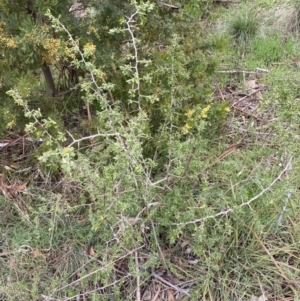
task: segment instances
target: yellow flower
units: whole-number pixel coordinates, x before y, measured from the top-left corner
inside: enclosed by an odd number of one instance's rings
[[[44,52],[42,56],[44,62],[50,64],[48,63],[53,63],[55,56],[58,51],[61,44],[61,43],[60,39],[52,39],[54,38],[48,39],[48,38],[43,41]]]
[[[77,58],[76,57],[75,53],[70,48],[66,47],[64,50],[65,55],[70,58],[73,59]]]
[[[89,34],[94,33],[98,40],[100,39],[100,34],[99,36],[98,28],[97,30],[94,26],[90,25],[88,28],[87,33],[87,35],[91,35]]]
[[[84,54],[87,56],[93,55],[94,54],[96,50],[96,46],[93,44],[89,42],[90,43],[85,44],[83,48]]]
[[[14,119],[12,120],[9,122],[8,121],[7,127],[10,129],[14,127],[16,125],[16,121]]]
[[[182,129],[182,133],[185,134],[187,134],[191,128],[191,127],[187,122]]]
[[[208,106],[203,109],[200,114],[201,118],[207,118],[207,114],[211,107],[209,104]]]
[[[195,112],[195,110],[189,110],[188,112],[183,115],[187,116],[189,118],[193,117],[192,116]]]
[[[230,112],[230,108],[229,107],[225,107],[224,110],[226,112]]]
[[[12,48],[16,48],[17,46],[15,42],[12,38],[7,38],[6,43],[7,47]]]

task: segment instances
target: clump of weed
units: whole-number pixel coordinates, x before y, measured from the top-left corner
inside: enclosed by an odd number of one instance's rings
[[[285,36],[295,35],[299,35],[300,29],[300,0],[292,0],[279,4],[268,10],[265,10],[263,14],[264,24],[269,30],[278,32],[282,32]]]
[[[288,31],[293,32],[299,34],[300,30],[300,1],[298,0],[294,0],[292,4],[293,4],[293,12],[289,19],[288,21],[287,19],[287,27]]]
[[[240,14],[235,18],[231,21],[231,23],[229,27],[230,33],[234,38],[237,42],[247,42],[258,34],[260,29],[260,23],[257,17],[252,13],[247,13],[249,14]]]

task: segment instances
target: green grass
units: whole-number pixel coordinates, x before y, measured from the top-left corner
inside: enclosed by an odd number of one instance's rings
[[[275,63],[287,61],[287,59],[291,58],[295,55],[297,55],[297,50],[294,43],[291,39],[285,40],[282,36],[278,36],[274,35],[276,36],[271,36],[261,37],[254,39],[251,43],[251,55],[249,55],[250,61],[252,55],[253,59],[261,60],[265,66],[270,66],[270,64]]]
[[[242,45],[228,51],[228,56],[232,58],[227,70],[238,69],[248,71],[254,70],[258,67],[268,69],[268,73],[253,75],[232,74],[227,80],[238,89],[242,90],[244,80],[255,79],[261,84],[267,87],[259,104],[256,111],[273,121],[266,126],[258,126],[254,120],[239,119],[237,111],[232,121],[233,130],[228,137],[237,141],[242,137],[255,146],[240,150],[233,158],[229,157],[213,173],[214,192],[212,199],[221,200],[217,193],[219,188],[226,191],[237,202],[251,198],[259,192],[260,188],[268,186],[267,181],[275,177],[274,169],[281,165],[277,161],[284,153],[294,157],[294,168],[289,174],[288,181],[278,187],[262,199],[257,201],[248,211],[234,215],[231,231],[224,231],[224,236],[218,233],[221,242],[210,249],[214,250],[219,246],[227,245],[219,261],[218,272],[206,274],[211,277],[210,286],[206,287],[206,300],[249,300],[252,295],[258,297],[265,293],[270,300],[276,299],[281,300],[288,297],[299,298],[299,289],[291,282],[299,277],[299,256],[297,255],[299,234],[297,223],[299,207],[299,198],[297,192],[299,153],[298,148],[299,114],[300,108],[299,103],[296,99],[299,94],[299,71],[297,66],[299,58],[298,50],[299,46],[299,40],[296,33],[286,35],[284,30],[278,31],[278,19],[270,21],[273,10],[278,5],[283,5],[280,1],[262,1],[255,3],[260,22],[260,30],[257,30],[255,23],[239,18],[231,18],[228,22],[228,17],[225,13],[223,21],[229,23],[229,31],[238,37],[241,31],[241,41],[247,40],[246,47]],[[277,228],[277,224],[287,199],[288,191],[292,192],[293,197],[288,201],[288,213],[284,214],[284,222]],[[282,10],[282,20],[293,22],[293,15],[285,14],[288,10]],[[243,13],[249,2],[236,8],[235,14]],[[221,144],[227,140],[223,136]],[[253,12],[253,7],[247,8]]]
[[[260,25],[259,21],[255,15],[250,12],[245,14],[244,13],[239,15],[231,21],[230,28],[230,33],[234,38],[236,41],[245,43],[254,37],[259,33]]]

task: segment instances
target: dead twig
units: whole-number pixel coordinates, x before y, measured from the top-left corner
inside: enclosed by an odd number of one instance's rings
[[[233,106],[235,110],[236,110],[240,112],[241,112],[241,113],[254,118],[261,122],[262,124],[266,124],[270,121],[261,118],[256,115],[245,111],[239,107],[235,106]]]
[[[160,285],[155,295],[152,299],[151,301],[157,301],[160,293],[161,291],[161,287]]]
[[[244,145],[245,144],[240,141],[238,143],[230,146],[214,160],[214,162],[205,167],[205,171],[209,170],[210,168],[216,164],[221,161],[228,156],[233,153],[240,147]],[[198,179],[201,175],[201,173],[200,173],[197,175]]]
[[[265,69],[257,67],[256,70],[257,71],[249,71],[233,69],[234,70],[222,70],[217,72],[220,73],[226,73],[233,74],[237,73],[250,74],[256,74],[262,72],[270,72],[266,69]]]
[[[230,106],[231,108],[234,107],[240,102],[246,99],[251,96],[256,94],[257,93],[264,90],[263,89],[262,87],[260,88],[255,88],[255,91],[252,92],[246,95],[239,99]],[[253,89],[251,88],[250,88],[251,90]]]
[[[166,3],[162,2],[158,3],[166,7],[175,11],[178,11],[180,8],[181,7],[173,5]]]
[[[135,260],[136,268],[137,278],[136,276],[137,280],[137,283],[136,298],[137,301],[141,301],[141,297],[140,284],[140,277],[139,266],[138,253],[139,252],[135,251]]]
[[[23,140],[23,148],[24,146],[24,140],[28,135],[28,133],[27,133],[23,135],[18,137],[15,139],[2,146],[1,145],[1,150],[2,150],[9,147],[10,146],[16,144],[19,140]]]
[[[182,289],[166,280],[157,274],[153,272],[152,271],[152,276],[164,284],[174,289],[175,290],[188,296],[190,296],[189,289]]]

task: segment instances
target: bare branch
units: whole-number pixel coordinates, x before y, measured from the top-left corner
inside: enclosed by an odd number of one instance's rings
[[[266,69],[265,69],[257,67],[255,70],[255,71],[238,70],[221,70],[217,72],[220,73],[234,74],[236,73],[251,74],[255,74],[261,72],[270,72]]]
[[[173,288],[175,290],[188,296],[190,296],[189,290],[185,289],[182,289],[166,280],[157,274],[153,272],[152,275],[154,277],[160,281],[161,282],[168,286]]]
[[[136,269],[137,277],[136,275],[137,281],[137,286],[136,297],[136,301],[141,301],[141,297],[140,284],[140,275],[139,266],[138,253],[139,252],[135,251],[135,257]]]
[[[83,137],[78,139],[75,139],[71,133],[69,131],[68,133],[73,140],[74,141],[67,146],[70,147],[75,144],[78,143],[78,144],[82,141],[86,140],[90,140],[98,137],[113,137],[120,136],[120,134],[118,133],[114,133],[108,134],[110,133],[102,134],[100,133],[88,136]]]
[[[292,169],[291,168],[292,157],[291,157],[288,162],[284,169],[280,172],[278,176],[271,182],[269,186],[265,188],[258,194],[252,198],[247,202],[244,203],[240,205],[240,207],[247,206],[249,206],[252,202],[256,200],[260,197],[266,192],[272,188],[274,184],[280,180],[283,174]]]
[[[290,170],[291,170],[291,163],[293,158],[291,157],[285,167],[271,183],[258,194],[246,202],[242,203],[239,207],[249,206],[250,208],[250,204],[259,198],[265,193],[271,189],[281,178],[283,174]],[[204,222],[209,219],[214,219],[220,216],[228,215],[230,213],[234,211],[234,209],[233,208],[229,208],[216,214],[207,216],[206,217],[187,222],[177,223],[172,223],[172,225],[186,225],[199,223]]]

